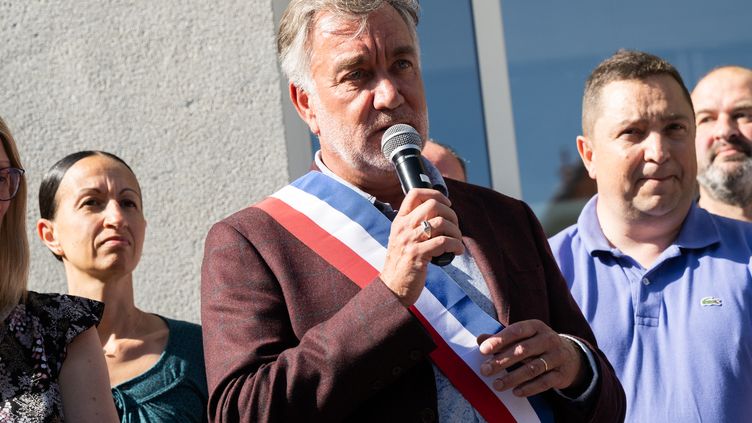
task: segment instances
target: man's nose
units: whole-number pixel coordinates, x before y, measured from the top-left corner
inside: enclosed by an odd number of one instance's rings
[[[715,141],[727,141],[735,137],[739,136],[739,130],[737,122],[730,116],[726,114],[721,114],[718,118],[715,123],[713,135]]]
[[[404,103],[404,98],[401,94],[397,85],[389,76],[383,77],[377,80],[377,84],[374,88],[374,108],[378,110],[388,109],[390,110],[395,109]]]
[[[644,155],[646,161],[651,161],[657,163],[662,163],[670,158],[669,147],[668,143],[670,142],[667,136],[657,132],[652,132],[645,141],[646,145]]]

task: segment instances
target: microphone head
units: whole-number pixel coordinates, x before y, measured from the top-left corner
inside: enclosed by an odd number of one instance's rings
[[[405,124],[397,124],[388,128],[383,134],[381,142],[381,148],[382,152],[386,158],[392,161],[395,154],[406,149],[416,149],[420,151],[423,143],[420,135],[412,126]]]

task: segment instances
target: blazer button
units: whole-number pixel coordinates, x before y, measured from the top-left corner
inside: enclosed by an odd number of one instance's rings
[[[421,359],[423,355],[421,351],[419,350],[414,350],[409,353],[410,360],[417,361]]]
[[[398,377],[402,372],[402,368],[398,366],[397,366],[392,369],[392,374],[394,377]]]
[[[430,423],[436,421],[436,416],[434,410],[430,408],[425,408],[420,412],[422,422],[426,423]]]
[[[376,380],[372,385],[372,389],[375,390],[379,390],[383,389],[384,385],[384,381],[380,379],[378,380]]]

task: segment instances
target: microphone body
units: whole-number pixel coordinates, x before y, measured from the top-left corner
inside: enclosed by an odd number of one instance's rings
[[[397,124],[387,129],[382,137],[381,146],[383,155],[392,162],[395,167],[402,189],[405,194],[413,188],[433,188],[421,159],[421,153],[422,140],[419,133],[409,125]],[[455,255],[449,251],[431,259],[431,263],[441,266],[445,266],[453,260]]]
[[[420,150],[416,148],[407,148],[394,155],[392,162],[395,167],[404,193],[407,194],[408,191],[414,188],[432,188],[430,181],[420,156]]]

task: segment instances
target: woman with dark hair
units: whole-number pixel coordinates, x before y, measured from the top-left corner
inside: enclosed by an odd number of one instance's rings
[[[98,323],[102,312],[102,304],[88,299],[56,294],[41,294],[27,290],[29,251],[25,227],[26,197],[26,182],[14,139],[4,121],[0,118],[0,236],[0,314],[4,321],[0,329],[0,421],[21,421],[60,422],[64,419],[77,422],[117,421],[115,409],[107,390],[107,373],[94,325]]]
[[[37,224],[37,234],[58,260],[63,261],[70,293],[101,301],[106,304],[102,320],[97,329],[104,353],[116,406],[122,422],[195,422],[205,421],[207,396],[200,325],[171,319],[140,310],[134,304],[133,273],[141,257],[146,225],[143,213],[141,190],[136,177],[129,166],[114,154],[98,151],[81,151],[67,156],[53,165],[43,178],[39,193],[40,219]]]

